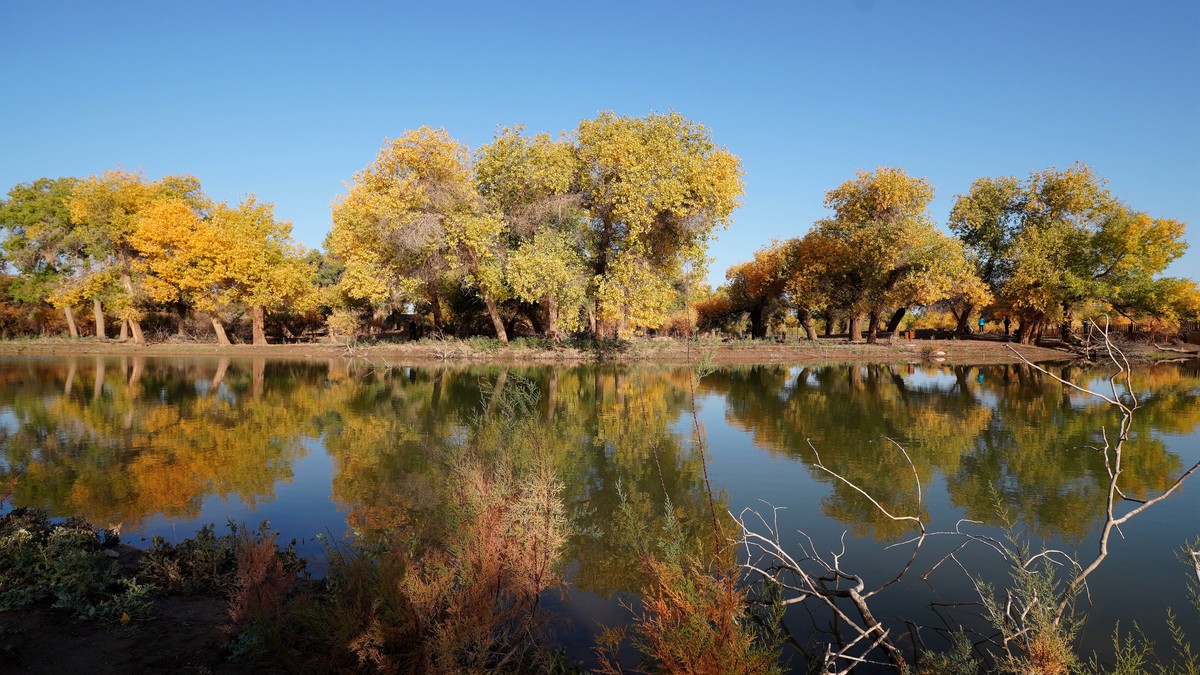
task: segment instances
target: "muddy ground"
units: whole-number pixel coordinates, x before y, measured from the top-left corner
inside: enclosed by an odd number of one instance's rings
[[[249,665],[230,662],[223,647],[228,638],[228,599],[203,596],[170,596],[154,601],[154,619],[140,623],[121,624],[82,621],[65,612],[43,609],[0,613],[0,672],[39,674],[86,673],[248,673],[262,671]]]
[[[486,340],[457,340],[351,345],[320,343],[254,346],[195,343],[167,343],[136,345],[109,340],[51,338],[0,342],[0,355],[90,355],[209,356],[289,358],[359,358],[396,365],[441,362],[579,363],[600,360],[678,365],[710,360],[714,365],[864,363],[943,363],[949,365],[976,365],[1018,363],[1022,356],[1036,362],[1071,360],[1079,356],[1067,349],[1044,346],[1021,345],[988,339],[946,340],[912,340],[886,339],[874,344],[852,343],[836,338],[812,341],[728,340],[702,340],[690,342],[666,338],[636,340],[612,349],[596,350],[570,347],[538,348],[521,345],[501,347]],[[1178,351],[1164,351],[1149,343],[1134,343],[1124,346],[1131,356],[1143,360],[1200,356],[1194,345],[1173,345]]]

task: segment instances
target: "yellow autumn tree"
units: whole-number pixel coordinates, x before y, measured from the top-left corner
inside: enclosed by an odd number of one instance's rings
[[[137,253],[131,239],[144,210],[160,199],[177,199],[193,210],[202,211],[210,205],[202,191],[198,180],[188,176],[167,176],[157,181],[149,181],[140,173],[116,169],[79,181],[75,186],[68,204],[72,222],[82,228],[92,262],[78,285],[72,290],[82,299],[86,297],[98,298],[107,290],[114,313],[131,329],[133,341],[138,344],[144,343],[140,320],[146,293],[140,277],[135,278]]]
[[[472,211],[476,198],[466,148],[449,136],[445,130],[422,127],[387,143],[371,164],[355,174],[347,192],[336,199],[333,205],[333,226],[326,243],[328,250],[346,266],[338,289],[345,297],[379,306],[387,305],[424,304],[431,309],[436,327],[443,327],[442,278],[451,272],[445,255],[447,215]]]
[[[477,150],[474,170],[477,189],[485,209],[503,220],[506,227],[501,240],[493,243],[497,258],[504,257],[505,290],[521,302],[538,305],[546,318],[545,334],[554,339],[561,338],[560,329],[574,330],[580,327],[578,320],[581,304],[591,285],[589,275],[582,274],[583,255],[579,245],[583,218],[578,187],[580,165],[574,148],[566,138],[556,139],[545,133],[527,136],[521,126],[499,128],[493,141]]]
[[[505,300],[509,292],[504,276],[503,267],[506,225],[504,219],[492,214],[468,211],[450,215],[444,219],[445,241],[449,268],[453,271],[461,271],[468,285],[475,288],[484,302],[498,339],[507,345],[508,339],[504,323],[499,313],[498,302]]]
[[[274,219],[273,206],[249,196],[234,208],[220,203],[203,218],[179,199],[160,199],[145,209],[131,237],[131,242],[141,255],[136,267],[147,272],[145,285],[154,299],[162,302],[185,299],[197,309],[210,315],[219,343],[229,344],[221,319],[231,308],[243,308],[252,316],[253,344],[265,344],[265,311],[285,308],[304,309],[314,301],[310,269],[302,249],[291,240],[291,223]]]
[[[749,312],[752,338],[766,337],[768,313],[771,304],[782,299],[788,279],[790,246],[779,241],[756,251],[753,260],[731,266],[726,273],[727,284],[726,293],[733,308],[738,311]]]
[[[933,197],[933,188],[925,178],[912,178],[900,168],[880,167],[873,171],[859,171],[856,178],[826,193],[825,206],[836,212],[834,216],[818,222],[810,236],[827,240],[821,248],[837,256],[827,266],[828,281],[836,290],[834,304],[850,315],[850,340],[861,340],[861,316],[866,313],[868,320],[868,341],[875,341],[883,311],[894,311],[887,330],[895,330],[908,306],[935,302],[942,299],[959,284],[973,284],[974,271],[969,268],[961,245],[937,230],[928,215],[928,206]]]
[[[540,302],[545,305],[548,317],[547,335],[555,340],[561,337],[560,330],[573,331],[583,327],[582,311],[586,301],[589,276],[585,260],[575,244],[566,234],[558,230],[546,229],[536,234],[508,255],[507,279],[515,297],[527,302]]]
[[[602,332],[612,332],[623,320],[654,328],[666,317],[668,279],[678,278],[685,262],[704,267],[706,246],[714,232],[727,226],[743,192],[741,160],[713,142],[709,129],[674,112],[632,118],[605,112],[593,119],[581,121],[574,138],[581,167],[581,203],[587,213],[585,236],[598,291],[594,316],[604,324]]]
[[[623,339],[631,337],[636,327],[658,327],[665,321],[671,306],[677,295],[675,287],[654,268],[646,258],[632,254],[618,257],[610,262],[606,274],[600,277],[597,292],[597,302],[601,309],[600,318],[613,322],[615,335]]]

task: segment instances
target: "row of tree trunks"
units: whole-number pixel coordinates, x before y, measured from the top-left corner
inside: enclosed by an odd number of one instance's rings
[[[268,344],[265,334],[265,312],[263,308],[257,307],[252,309],[252,322],[253,344],[258,345]],[[126,319],[121,322],[119,341],[126,341],[132,331],[134,344],[142,344],[144,340],[143,335],[139,322],[135,319]],[[227,332],[222,322],[217,315],[213,314],[210,318],[218,344],[223,345],[232,345]],[[100,300],[94,300],[93,310],[97,336],[106,337],[105,318]],[[78,338],[79,332],[72,307],[63,307],[71,337]]]
[[[94,298],[93,303],[94,318],[96,331],[96,336],[102,338],[106,338],[105,318],[100,300]],[[80,334],[73,308],[69,306],[64,306],[63,308],[68,327],[69,333],[72,338],[79,338]]]

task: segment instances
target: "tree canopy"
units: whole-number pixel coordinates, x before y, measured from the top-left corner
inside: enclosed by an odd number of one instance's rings
[[[503,343],[513,335],[540,335],[559,342],[574,333],[601,338],[745,327],[755,339],[797,325],[813,340],[819,323],[858,342],[928,321],[964,334],[977,317],[1016,322],[1018,340],[1031,341],[1057,323],[1060,339],[1072,341],[1081,316],[1108,312],[1159,330],[1200,319],[1200,294],[1194,281],[1162,275],[1185,250],[1185,223],[1140,211],[1114,196],[1104,180],[1083,164],[1031,172],[1028,177],[982,177],[956,198],[943,229],[930,212],[934,185],[895,166],[862,170],[824,194],[828,214],[791,238],[773,241],[725,272],[726,283],[715,291],[696,285],[706,272],[709,241],[730,223],[743,195],[742,161],[714,140],[708,128],[675,112],[628,117],[605,111],[565,133],[530,133],[521,125],[498,127],[491,141],[472,150],[441,128],[421,127],[389,140],[332,203],[333,224],[322,251],[308,251],[291,240],[291,224],[276,219],[271,205],[248,195],[235,205],[209,199],[194,176],[152,178],[119,168],[84,178],[43,178],[14,186],[0,204],[6,296],[33,311],[59,311],[71,336],[84,335],[75,311],[91,303],[97,337],[106,337],[106,315],[141,343],[146,316],[174,315],[177,325],[198,314],[224,344],[228,327],[249,324],[253,342],[265,342],[265,324],[302,316],[309,327],[324,322],[334,337],[374,334],[494,335]]]

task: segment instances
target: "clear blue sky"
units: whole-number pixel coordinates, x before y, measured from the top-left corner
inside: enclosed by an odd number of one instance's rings
[[[674,109],[711,127],[715,139],[742,158],[746,172],[745,204],[711,250],[714,279],[773,237],[794,237],[823,215],[822,194],[862,169],[893,164],[932,181],[937,191],[933,214],[943,224],[953,200],[977,176],[1015,174],[1084,160],[1109,181],[1114,193],[1137,209],[1190,222],[1193,249],[1170,272],[1200,279],[1200,1],[1160,2],[873,1],[760,3],[642,2],[335,3],[101,2],[62,3],[9,0],[0,5],[0,189],[41,176],[88,175],[120,164],[149,174],[186,173],[199,177],[212,197],[233,200],[250,191],[273,203],[305,244],[318,247],[330,225],[329,202],[389,138],[422,124],[441,126],[473,148],[489,140],[497,124],[525,123],[532,130],[562,131],[605,108],[632,115]]]

